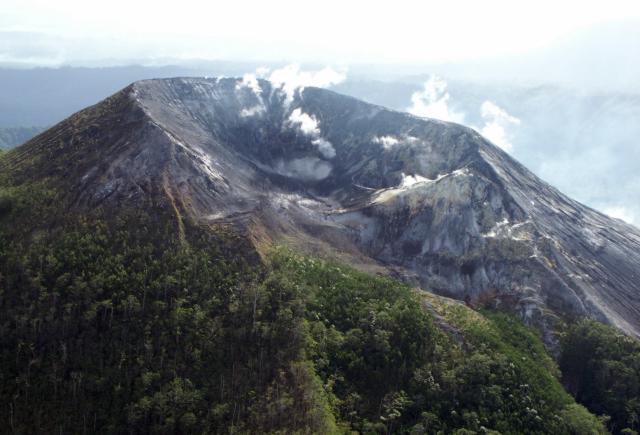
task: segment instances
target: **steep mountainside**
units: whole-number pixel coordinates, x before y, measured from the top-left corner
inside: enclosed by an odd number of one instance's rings
[[[250,240],[258,253],[281,241],[305,250],[343,258],[364,269],[389,272],[426,289],[473,303],[480,300],[515,309],[526,319],[551,332],[558,317],[586,316],[613,324],[631,334],[640,335],[640,230],[609,218],[570,199],[542,181],[474,131],[459,125],[414,117],[317,88],[298,90],[248,78],[242,79],[179,79],[139,81],[99,104],[74,115],[7,156],[4,169],[10,169],[13,184],[36,178],[49,180],[65,191],[74,208],[131,204],[148,197],[180,217],[185,214],[205,225],[230,227]]]
[[[634,275],[637,271],[638,230],[596,213],[562,196],[471,130],[457,125],[416,118],[316,88],[300,90],[246,77],[240,80],[174,79],[139,82],[51,128],[29,142],[0,156],[0,402],[0,426],[13,433],[308,433],[427,434],[462,433],[603,434],[607,428],[617,434],[638,430],[640,343],[613,328],[573,322],[560,342],[554,334],[566,320],[587,315],[637,334]],[[514,316],[514,312],[548,333],[541,337]],[[555,364],[541,338],[557,350],[563,371]],[[418,286],[408,286],[370,272],[396,276]],[[468,301],[467,305],[423,290],[431,290]],[[561,382],[593,413],[575,402]]]

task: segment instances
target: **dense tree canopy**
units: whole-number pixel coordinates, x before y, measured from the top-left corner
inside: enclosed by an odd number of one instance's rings
[[[119,211],[115,217],[104,211],[78,215],[61,210],[55,194],[39,186],[0,189],[0,398],[4,405],[0,413],[0,425],[15,433],[455,433],[602,434],[602,423],[578,404],[560,386],[557,369],[536,335],[509,314],[479,313],[457,303],[428,302],[423,295],[391,279],[370,276],[341,265],[301,257],[283,249],[275,249],[265,264],[254,261],[242,252],[240,240],[220,229],[204,229],[188,223],[182,230],[164,207]]]
[[[584,320],[571,326],[563,340],[560,364],[564,383],[573,395],[593,412],[610,416],[611,420],[609,426],[613,433],[636,433],[640,428],[640,343],[636,340],[626,336],[612,327],[588,320]]]

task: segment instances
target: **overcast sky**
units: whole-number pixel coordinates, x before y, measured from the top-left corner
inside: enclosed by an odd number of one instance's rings
[[[129,0],[94,1],[90,0],[3,0],[0,20],[0,61],[48,64],[77,63],[98,59],[185,58],[202,58],[228,60],[271,60],[343,63],[365,62],[386,63],[429,63],[468,60],[523,53],[549,46],[581,30],[600,23],[640,18],[640,2],[615,0],[601,1],[575,1],[539,0],[526,2],[489,0],[477,1],[361,1],[327,0],[320,1],[282,0],[267,1]]]

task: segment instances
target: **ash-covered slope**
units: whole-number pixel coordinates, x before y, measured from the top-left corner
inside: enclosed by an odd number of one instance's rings
[[[542,181],[473,130],[454,124],[419,118],[317,88],[298,90],[257,80],[180,78],[137,82],[102,103],[77,114],[18,149],[6,159],[16,180],[39,177],[55,180],[68,191],[75,206],[115,205],[149,196],[206,224],[229,224],[250,237],[259,251],[264,243],[277,241],[344,257],[377,270],[386,269],[429,290],[471,301],[481,300],[511,306],[532,322],[545,326],[557,316],[587,316],[612,323],[631,334],[640,335],[640,229],[609,218],[570,199]]]

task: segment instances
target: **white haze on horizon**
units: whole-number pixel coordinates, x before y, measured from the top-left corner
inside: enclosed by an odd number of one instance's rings
[[[625,0],[596,1],[586,0],[513,2],[505,0],[474,0],[372,2],[327,0],[323,3],[288,0],[229,2],[210,0],[184,0],[178,3],[161,0],[94,2],[83,0],[4,0],[0,17],[0,66],[20,67],[78,65],[184,65],[198,61],[227,61],[252,64],[242,82],[256,91],[257,78],[268,79],[283,89],[289,102],[297,89],[306,86],[331,87],[345,82],[347,68],[352,79],[401,81],[432,73],[403,105],[395,107],[415,114],[469,125],[564,191],[609,214],[640,225],[640,207],[632,206],[633,192],[640,192],[640,181],[632,172],[632,160],[637,153],[630,146],[637,128],[619,122],[628,119],[608,106],[607,127],[594,132],[599,141],[590,141],[582,148],[575,143],[586,130],[598,124],[583,116],[584,107],[566,106],[570,123],[566,127],[538,113],[534,119],[516,103],[509,104],[498,95],[500,88],[526,84],[530,89],[551,84],[588,96],[621,94],[632,99],[640,94],[640,2]],[[470,105],[461,104],[447,83],[455,80],[489,84]],[[533,145],[538,128],[565,128],[569,132],[553,145],[563,149],[554,154],[548,145]],[[585,175],[592,168],[599,176],[583,180],[574,174],[580,164]],[[261,105],[246,108],[243,116],[259,116]],[[332,149],[317,136],[316,145],[330,157]],[[609,192],[617,201],[591,200],[605,197]],[[380,138],[387,147],[394,146],[392,138]],[[267,66],[254,72],[255,65]],[[568,171],[572,176],[557,175]]]
[[[184,0],[179,3],[157,0],[94,2],[83,0],[4,0],[0,17],[0,62],[17,64],[76,65],[110,59],[112,63],[123,62],[151,62],[155,59],[187,60],[192,59],[269,62],[297,62],[346,65],[377,64],[396,66],[440,64],[444,66],[467,62],[499,63],[511,57],[538,53],[558,47],[565,55],[554,58],[580,58],[580,51],[591,46],[603,53],[614,51],[617,58],[623,58],[640,34],[628,22],[640,20],[640,3],[626,0],[611,0],[605,4],[599,1],[568,1],[540,0],[532,2],[452,0],[447,2],[399,0],[392,3],[328,0],[322,3],[288,0],[230,2],[195,0]],[[628,23],[605,31],[607,37],[598,36],[583,46],[573,40],[592,28],[621,21]],[[481,65],[477,73],[498,74],[494,69],[484,73]],[[620,50],[609,50],[609,46],[618,46]],[[567,49],[574,54],[566,57]],[[607,50],[601,50],[604,40]]]

